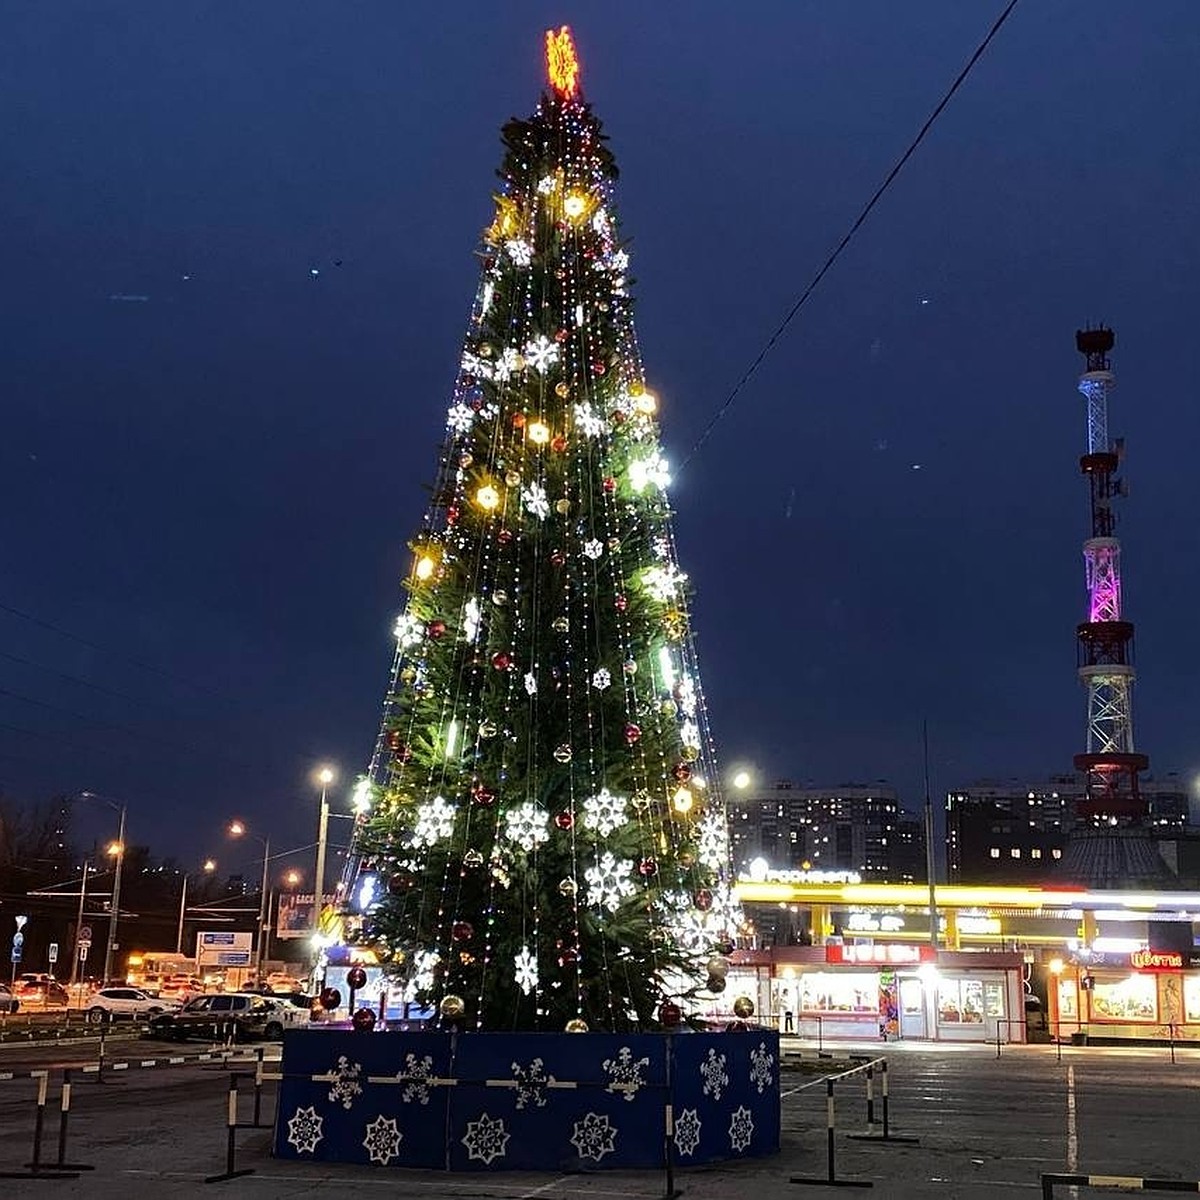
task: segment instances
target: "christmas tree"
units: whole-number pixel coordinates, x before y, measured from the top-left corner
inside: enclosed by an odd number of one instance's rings
[[[484,1029],[631,1029],[672,1023],[692,995],[721,991],[737,918],[729,884],[727,828],[689,624],[687,578],[677,560],[654,395],[646,388],[633,325],[628,258],[611,199],[617,168],[595,115],[581,98],[575,49],[567,28],[546,33],[550,86],[530,119],[507,122],[495,217],[483,234],[483,267],[453,395],[439,474],[424,525],[416,537],[391,689],[370,777],[372,812],[360,822],[355,854],[381,882],[362,934],[417,999],[472,1027]]]

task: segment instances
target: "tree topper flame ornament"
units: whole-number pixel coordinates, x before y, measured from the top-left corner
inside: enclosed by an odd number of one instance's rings
[[[547,30],[545,34],[547,66],[549,81],[560,98],[567,99],[575,97],[578,92],[579,63],[569,26],[564,25],[558,30]]]

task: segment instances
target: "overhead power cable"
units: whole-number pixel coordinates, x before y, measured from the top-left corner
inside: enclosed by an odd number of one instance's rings
[[[718,423],[732,407],[746,384],[754,374],[853,238],[883,195],[922,142],[936,121],[1015,8],[1018,0],[1010,0],[1006,6],[907,148],[893,166],[848,230],[803,291],[705,427],[679,468],[683,469],[703,446]]]

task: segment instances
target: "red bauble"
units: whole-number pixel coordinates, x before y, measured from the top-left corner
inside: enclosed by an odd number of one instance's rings
[[[555,341],[561,343],[565,342],[569,337],[569,331],[565,329],[558,329],[555,334]]]
[[[499,651],[491,657],[491,664],[493,668],[499,671],[504,671],[508,670],[511,664],[511,657],[507,652]]]
[[[619,594],[615,597],[614,604],[617,610],[623,612],[627,609],[628,603],[626,596]]]
[[[481,784],[479,784],[471,789],[471,795],[474,802],[481,807],[490,807],[495,803],[496,797],[495,792]]]
[[[341,1000],[341,995],[337,988],[331,987],[326,987],[319,993],[319,1005],[328,1012],[336,1009],[340,1006]]]
[[[566,557],[563,551],[555,549],[551,554],[550,559],[553,566],[560,567],[565,565]]]
[[[638,865],[639,874],[644,878],[652,878],[658,873],[658,865],[656,859],[651,857],[642,859]]]
[[[668,1000],[662,1003],[659,1008],[659,1018],[664,1027],[670,1029],[678,1027],[682,1019],[682,1011],[679,1005],[672,1001]]]
[[[526,417],[524,413],[518,412],[513,414],[511,421],[513,429],[523,429],[526,423]]]
[[[637,724],[628,723],[623,730],[625,739],[629,745],[633,745],[640,739],[641,733],[641,729]]]
[[[386,736],[386,741],[389,749],[395,752],[402,751],[405,747],[403,736],[399,730],[390,730]]]
[[[358,990],[364,987],[367,982],[367,975],[365,969],[360,966],[355,966],[348,970],[346,978],[348,987]]]
[[[568,831],[572,828],[574,820],[572,813],[564,809],[555,815],[554,822],[557,828],[564,831]]]
[[[567,449],[568,443],[567,438],[562,435],[556,435],[552,440],[550,444],[552,450],[559,453],[563,452]]]
[[[692,771],[688,764],[681,762],[673,768],[672,773],[675,780],[681,783],[687,782],[691,777]]]
[[[627,418],[625,413],[620,410],[614,410],[610,415],[610,419],[614,425],[620,425],[624,424]]]
[[[617,484],[615,478],[610,476],[611,477],[605,477],[602,484],[603,489],[607,494],[611,494],[615,492]]]
[[[377,1017],[375,1012],[370,1008],[365,1006],[354,1012],[352,1019],[352,1025],[355,1031],[366,1033],[372,1031],[376,1023]]]
[[[598,361],[592,363],[592,371],[594,375],[601,376],[605,374],[606,368],[605,363]]]
[[[405,873],[397,872],[390,877],[388,881],[388,890],[390,894],[398,896],[404,894],[412,886],[412,877]]]
[[[447,524],[452,525],[456,522],[460,514],[459,508],[455,504],[448,507],[446,516]]]
[[[443,637],[446,631],[446,625],[444,621],[439,620],[435,620],[428,623],[426,630],[428,636],[434,640],[438,640]]]
[[[713,895],[710,889],[702,888],[697,890],[694,896],[694,903],[696,908],[701,911],[708,911],[712,908],[713,902]]]
[[[568,946],[561,949],[558,960],[560,966],[565,967],[574,966],[578,961],[578,950],[572,946]]]
[[[509,529],[500,529],[496,535],[498,543],[503,546],[507,545],[511,542],[513,534]]]
[[[467,941],[473,937],[474,931],[473,925],[469,922],[465,921],[458,921],[453,923],[451,930],[451,935],[453,940],[459,942]]]

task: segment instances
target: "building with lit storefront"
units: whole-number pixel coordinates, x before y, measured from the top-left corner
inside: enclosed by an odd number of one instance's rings
[[[1071,1036],[1200,1041],[1200,953],[1192,949],[1200,892],[1137,893],[1069,888],[942,885],[936,888],[937,936],[931,937],[928,887],[865,882],[856,873],[766,869],[759,863],[755,872],[739,880],[738,891],[752,929],[758,917],[782,905],[797,910],[813,944],[761,946],[735,952],[729,994],[747,993],[779,1030],[809,1037],[877,1040],[881,1037],[953,1041],[1024,1041],[1027,1004],[1044,1011],[1049,1029]]]

